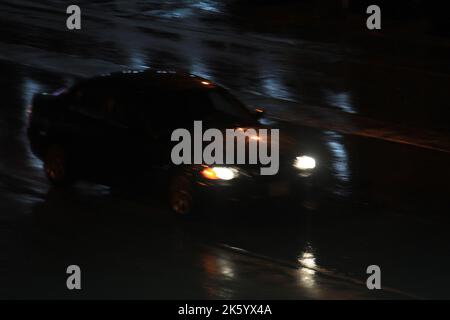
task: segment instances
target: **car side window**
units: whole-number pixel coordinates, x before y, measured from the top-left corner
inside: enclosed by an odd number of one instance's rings
[[[112,106],[111,101],[106,93],[108,92],[107,87],[106,81],[92,80],[81,84],[75,87],[71,93],[72,99],[72,103],[71,108],[76,111],[82,114],[95,119],[104,119],[106,109]]]
[[[175,107],[179,103],[180,97],[175,93],[148,88],[144,90],[135,91],[132,100],[132,108],[135,108],[136,118],[142,128],[156,135],[159,135],[173,129],[175,127],[179,127],[179,120],[181,116]]]
[[[252,118],[249,112],[240,101],[227,92],[222,90],[211,90],[208,94],[210,100],[214,108],[219,112],[240,119],[246,119],[248,120]]]
[[[213,114],[217,112],[212,105],[210,100],[209,100],[207,95],[203,91],[197,90],[193,90],[186,93],[185,101],[178,106],[182,108],[181,112],[185,114],[188,119],[193,120],[200,120],[204,119]]]
[[[112,90],[104,96],[104,106],[105,118],[112,124],[118,125],[124,127],[138,127],[138,115],[136,112],[136,107],[135,102],[132,95],[128,94],[130,92],[118,90]]]

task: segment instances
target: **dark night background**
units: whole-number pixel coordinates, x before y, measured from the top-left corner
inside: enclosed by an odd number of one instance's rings
[[[449,228],[450,130],[448,112],[450,93],[450,6],[440,1],[354,1],[350,0],[258,1],[247,0],[111,1],[1,0],[0,5],[0,232],[0,299],[45,298],[178,298],[370,299],[375,298],[449,298],[450,242]],[[108,187],[81,182],[68,191],[51,188],[42,171],[42,163],[31,154],[26,137],[26,111],[34,93],[54,90],[82,78],[113,71],[148,68],[184,69],[224,85],[249,105],[263,106],[269,114],[292,122],[300,131],[311,130],[318,136],[328,156],[326,170],[329,177],[320,187],[321,200],[313,194],[298,208],[269,206],[263,210],[244,206],[232,212],[211,208],[211,216],[202,220],[185,221],[174,218],[158,196],[143,197],[132,192],[114,195]],[[83,270],[83,291],[67,291],[65,267],[77,263]],[[368,291],[365,285],[366,267],[372,264],[381,266],[383,291]],[[369,4],[378,4],[382,11],[382,30],[367,31],[365,10]],[[66,7],[71,4],[80,5],[82,12],[82,30],[66,30]]]

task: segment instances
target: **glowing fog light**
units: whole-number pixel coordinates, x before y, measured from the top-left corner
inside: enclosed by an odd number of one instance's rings
[[[314,158],[307,156],[298,156],[300,157],[296,157],[294,164],[295,167],[301,170],[310,170],[315,168],[316,166],[316,162]]]
[[[235,178],[237,174],[237,170],[225,167],[217,167],[209,168],[209,167],[202,170],[201,173],[205,178],[212,180],[219,180],[217,179],[224,180],[231,180]]]

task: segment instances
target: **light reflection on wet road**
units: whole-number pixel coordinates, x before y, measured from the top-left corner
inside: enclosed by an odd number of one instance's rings
[[[150,0],[133,23],[125,18],[108,21],[88,20],[85,28],[95,27],[95,31],[72,35],[69,43],[53,44],[63,34],[33,34],[37,41],[29,35],[27,24],[19,25],[20,36],[15,35],[13,18],[22,15],[6,5],[2,13],[12,14],[0,24],[4,49],[0,54],[4,60],[25,62],[29,67],[1,62],[3,92],[7,93],[0,112],[0,213],[0,266],[9,292],[0,295],[15,297],[72,297],[58,287],[63,266],[76,262],[87,268],[87,281],[91,286],[87,297],[123,297],[119,293],[135,297],[166,297],[255,298],[260,297],[313,298],[378,297],[362,287],[336,280],[325,280],[318,275],[320,270],[356,279],[364,279],[366,266],[379,263],[383,271],[383,284],[421,296],[449,297],[446,289],[450,283],[446,273],[449,268],[447,223],[449,179],[448,154],[380,140],[348,135],[329,129],[314,131],[313,135],[320,138],[330,176],[321,187],[325,198],[319,201],[314,196],[299,209],[284,208],[263,213],[249,209],[189,223],[177,221],[166,210],[163,202],[129,195],[113,196],[106,187],[81,184],[71,191],[57,191],[49,187],[41,171],[41,163],[30,154],[25,137],[26,108],[34,93],[53,90],[63,83],[70,83],[75,76],[99,73],[112,68],[156,66],[186,67],[194,73],[223,83],[251,101],[261,101],[272,113],[302,112],[273,99],[304,103],[336,109],[344,113],[372,117],[388,122],[404,118],[406,108],[413,108],[405,122],[416,123],[420,120],[424,130],[442,129],[443,119],[439,119],[440,102],[449,94],[441,88],[448,86],[448,77],[428,75],[419,78],[410,75],[419,70],[392,70],[390,65],[374,68],[375,62],[361,64],[355,57],[359,51],[344,58],[342,50],[334,45],[296,40],[281,42],[272,36],[249,31],[243,34],[227,22],[212,24],[206,17],[226,13],[226,7],[215,6],[215,1],[170,2],[159,8]],[[437,109],[427,118],[417,109],[424,99]],[[41,50],[24,55],[10,56],[20,48],[14,47],[17,43]],[[422,85],[434,95],[415,90],[416,98],[405,97],[405,93]],[[52,29],[57,22],[49,19],[37,24]],[[246,255],[224,249],[224,246],[246,250]],[[129,6],[115,9],[134,15]],[[397,114],[389,112],[398,101]],[[351,118],[337,119],[351,125]],[[374,95],[373,87],[384,95]],[[310,129],[298,127],[300,134]],[[41,287],[53,288],[42,293]],[[393,76],[386,82],[386,72]],[[143,17],[155,18],[147,22]]]

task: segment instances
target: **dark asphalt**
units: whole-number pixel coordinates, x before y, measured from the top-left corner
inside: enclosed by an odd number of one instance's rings
[[[375,45],[359,34],[338,41],[274,30],[271,34],[261,30],[256,22],[250,26],[230,18],[230,7],[213,1],[181,1],[159,6],[152,1],[137,1],[135,7],[110,1],[80,3],[86,17],[81,32],[65,31],[65,5],[60,2],[3,1],[0,5],[0,83],[2,99],[0,110],[0,298],[313,298],[341,299],[382,298],[449,298],[450,271],[449,199],[450,183],[448,123],[444,110],[448,104],[450,71],[446,45],[434,42],[422,51],[407,51],[417,43],[393,44],[391,39],[377,38]],[[81,182],[69,190],[56,190],[50,187],[42,172],[42,164],[31,155],[25,135],[27,107],[34,93],[53,90],[80,77],[127,68],[146,67],[181,67],[226,85],[249,104],[263,105],[273,115],[290,119],[298,125],[299,133],[313,129],[327,155],[327,178],[320,186],[320,196],[313,194],[299,207],[280,206],[264,210],[244,206],[232,212],[211,210],[211,215],[204,220],[183,221],[171,215],[162,196],[129,192],[111,195],[110,188]],[[71,264],[79,264],[83,273],[83,291],[70,293],[65,286],[65,268]],[[381,266],[383,291],[370,291],[365,287],[366,267],[372,264]]]

